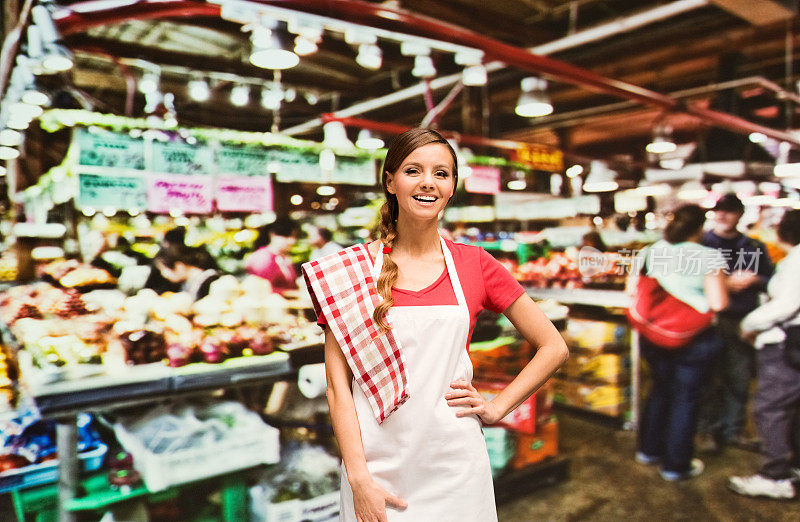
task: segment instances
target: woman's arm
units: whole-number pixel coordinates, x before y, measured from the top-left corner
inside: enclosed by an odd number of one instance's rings
[[[367,522],[377,521],[386,522],[386,504],[401,508],[407,507],[405,502],[387,492],[372,479],[367,467],[359,423],[351,388],[353,376],[340,346],[329,328],[325,328],[325,363],[327,387],[326,393],[334,429],[353,495],[355,510],[358,519]]]
[[[458,417],[477,413],[486,424],[496,423],[510,413],[546,382],[549,378],[568,358],[569,352],[566,344],[556,328],[529,296],[523,294],[503,312],[526,341],[537,350],[534,357],[508,386],[491,401],[484,403],[470,383],[450,383],[456,391],[446,395],[451,406],[474,406],[457,412]],[[477,405],[473,399],[479,399]]]
[[[727,276],[720,270],[715,272],[704,277],[704,290],[711,310],[718,312],[727,308],[729,301],[729,295],[725,280]]]

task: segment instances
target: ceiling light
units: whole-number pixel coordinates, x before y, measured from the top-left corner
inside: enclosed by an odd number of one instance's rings
[[[362,129],[359,133],[357,139],[355,143],[356,147],[369,150],[376,150],[381,148],[385,145],[383,140],[379,138],[373,137],[371,133],[368,129]]]
[[[36,24],[29,24],[27,31],[27,54],[30,59],[29,61],[32,65],[33,72],[38,75],[43,73],[41,62],[43,57],[43,45],[39,28]]]
[[[640,186],[635,189],[638,194],[645,196],[649,196],[658,197],[665,196],[671,193],[672,189],[670,185],[665,183],[661,183],[659,184]]]
[[[661,121],[653,128],[653,138],[651,142],[646,145],[646,151],[653,154],[662,154],[677,151],[677,147],[672,138],[672,128]]]
[[[521,82],[521,87],[522,91],[515,110],[516,114],[523,117],[540,117],[553,113],[553,107],[546,92],[547,84],[546,80],[535,77],[526,77]]]
[[[253,38],[253,49],[249,58],[250,63],[258,67],[269,69],[278,70],[286,69],[294,67],[299,64],[299,56],[293,52],[285,49],[277,33],[271,32],[267,40]],[[256,34],[254,29],[254,35]]]
[[[323,125],[323,146],[333,149],[354,149],[354,144],[349,139],[344,124],[340,121],[329,121]]]
[[[299,34],[295,39],[294,44],[294,53],[299,56],[306,56],[314,53],[318,51],[318,47],[317,43]]]
[[[12,129],[3,129],[0,133],[0,146],[7,146],[12,147],[19,146],[22,141],[22,135],[19,131]]]
[[[583,173],[584,170],[582,166],[578,164],[576,164],[566,169],[565,173],[569,178],[573,178]]]
[[[295,194],[290,197],[290,200],[291,204],[296,206],[299,205],[303,203],[303,198],[300,194]]]
[[[34,89],[29,89],[24,92],[21,99],[25,103],[31,105],[43,106],[48,104],[51,101],[48,95],[38,90]]]
[[[278,110],[284,97],[284,93],[279,86],[273,85],[272,87],[263,89],[261,95],[261,103],[263,107],[269,110]]]
[[[334,152],[330,149],[326,148],[321,151],[319,157],[319,163],[320,169],[324,172],[329,173],[333,171],[335,167],[335,156]]]
[[[465,50],[455,53],[454,60],[456,64],[467,67],[470,66],[478,65],[482,63],[484,53],[480,50]]]
[[[763,143],[767,141],[768,140],[768,136],[763,133],[759,132],[753,132],[748,135],[749,140],[753,143]]]
[[[9,160],[19,158],[20,154],[19,150],[15,148],[4,146],[0,146],[0,160]]]
[[[708,191],[699,181],[690,181],[683,184],[678,192],[677,196],[679,199],[693,201],[704,199],[708,195]]]
[[[462,73],[462,81],[463,85],[472,86],[480,86],[488,84],[488,77],[486,69],[483,65],[478,64],[466,67]]]
[[[782,164],[779,164],[774,167],[774,175],[778,177],[785,177],[800,176],[800,163],[786,163]]]
[[[141,79],[139,80],[138,87],[139,92],[146,94],[153,93],[158,90],[159,82],[160,79],[158,74],[151,72],[149,72],[142,75]]]
[[[518,170],[513,173],[513,179],[507,182],[507,188],[515,191],[524,190],[527,188],[526,175],[525,171]]]
[[[211,93],[208,83],[203,79],[195,78],[188,83],[188,91],[190,98],[196,101],[201,102],[209,100]]]
[[[323,196],[329,196],[334,195],[336,191],[335,187],[328,185],[322,185],[318,187],[316,191],[318,195]]]
[[[0,177],[4,176],[7,174],[7,170],[4,166],[0,166]]]
[[[318,103],[319,99],[316,93],[310,91],[305,93],[305,98],[308,104],[311,105],[315,105]]]
[[[411,72],[413,76],[423,78],[428,78],[436,75],[436,70],[433,61],[430,56],[419,55],[415,57],[414,67]]]
[[[410,40],[406,40],[401,43],[401,54],[405,56],[420,56],[424,55],[426,56],[430,54],[430,48],[427,46],[416,41]]]
[[[238,107],[242,107],[248,104],[249,100],[250,92],[249,86],[243,84],[239,84],[234,86],[231,90],[230,98],[230,102],[234,105]]]
[[[43,108],[37,105],[31,105],[21,102],[15,102],[8,107],[10,118],[18,118],[31,120],[40,116],[43,114]]]
[[[585,192],[607,192],[617,190],[618,184],[615,180],[616,176],[616,172],[612,170],[604,163],[600,161],[592,161],[589,173],[584,182],[582,190]]]
[[[292,102],[296,99],[297,93],[296,89],[290,87],[285,90],[283,94],[283,99],[287,102],[291,103]]]
[[[651,142],[647,144],[646,148],[647,152],[655,154],[661,154],[671,152],[677,150],[677,146],[670,138],[662,136],[655,136]]]
[[[69,70],[73,67],[74,63],[71,53],[60,44],[50,44],[47,49],[42,64],[44,71],[52,73],[61,72]]]
[[[5,125],[10,129],[21,130],[19,131],[26,130],[30,125],[31,119],[17,116],[9,118]]]
[[[681,158],[673,158],[671,159],[663,159],[659,160],[659,166],[664,169],[669,170],[679,170],[683,168],[685,164],[685,160]]]
[[[373,70],[377,70],[381,68],[382,62],[382,51],[376,44],[361,44],[358,48],[358,53],[356,57],[356,62],[362,67]]]

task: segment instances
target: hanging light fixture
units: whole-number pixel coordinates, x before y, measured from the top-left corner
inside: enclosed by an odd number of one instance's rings
[[[248,104],[250,95],[250,89],[248,85],[242,84],[236,84],[231,90],[230,98],[230,102],[234,105],[238,107],[242,107]]]
[[[547,81],[537,77],[526,77],[521,82],[521,87],[522,91],[515,110],[516,114],[523,117],[539,117],[551,114],[554,110],[547,93]]]
[[[22,133],[16,130],[7,128],[0,131],[0,146],[4,146],[13,147],[19,146],[22,142]]]
[[[251,64],[265,69],[280,70],[295,67],[299,62],[299,56],[290,50],[285,49],[278,34],[274,31],[259,25],[252,30],[251,41],[253,48],[249,59]]]
[[[152,93],[157,91],[159,86],[160,80],[160,75],[154,72],[145,72],[142,76],[138,83],[138,89],[140,93],[147,94]]]
[[[488,84],[488,76],[486,68],[481,64],[466,67],[462,72],[462,83],[467,86],[482,86]]]
[[[208,101],[210,99],[211,93],[208,83],[203,78],[195,78],[188,82],[188,95],[194,100],[200,102]]]
[[[383,140],[379,138],[372,136],[371,132],[367,129],[362,129],[359,133],[357,139],[355,143],[356,147],[363,149],[372,150],[376,150],[382,148],[385,144]]]
[[[655,154],[662,154],[677,151],[677,147],[672,138],[672,128],[664,123],[659,123],[654,129],[653,139],[646,147],[647,152]]]
[[[294,42],[294,53],[299,56],[306,56],[314,53],[318,51],[318,47],[317,43],[302,35],[296,35]]]
[[[265,87],[261,93],[261,103],[264,108],[275,111],[279,109],[284,98],[284,93],[278,85],[274,84],[270,87]]]
[[[381,68],[382,64],[382,52],[380,48],[377,44],[369,44],[365,43],[358,46],[358,53],[356,57],[356,62],[362,67],[373,70],[377,70]]]
[[[4,176],[7,174],[7,170],[4,166],[0,166],[0,177]]]
[[[15,148],[4,146],[0,146],[0,160],[10,160],[18,158],[20,154],[19,150]]]
[[[44,106],[50,103],[50,99],[48,95],[34,88],[32,88],[25,91],[22,96],[21,100],[25,103],[31,105]]]
[[[677,194],[677,198],[684,200],[695,201],[704,199],[709,193],[707,189],[698,181],[688,181],[682,185]]]
[[[432,58],[427,55],[419,55],[415,57],[414,67],[411,72],[413,76],[423,78],[429,78],[436,75],[436,70]]]
[[[333,149],[354,149],[354,144],[349,139],[344,124],[340,121],[329,121],[323,125],[323,141],[322,143],[325,147]]]
[[[66,71],[73,67],[73,61],[71,53],[58,43],[59,36],[51,15],[48,9],[43,5],[37,5],[31,10],[32,18],[40,33],[40,40],[43,45],[43,51],[41,64],[44,73],[50,73]]]
[[[592,161],[589,172],[583,184],[582,190],[585,192],[607,192],[617,190],[618,184],[615,179],[616,177],[616,172],[612,170],[604,163],[600,161]]]
[[[526,173],[522,170],[518,170],[513,173],[513,179],[507,182],[507,189],[518,191],[527,189]]]
[[[330,173],[334,171],[335,165],[335,154],[330,148],[325,148],[320,152],[319,161],[319,165],[321,170],[325,173]]]

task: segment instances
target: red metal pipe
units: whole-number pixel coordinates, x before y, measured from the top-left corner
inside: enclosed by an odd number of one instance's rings
[[[703,120],[740,133],[760,132],[772,138],[800,147],[800,140],[782,131],[764,127],[735,116],[713,110],[681,107],[678,101],[666,95],[625,82],[607,78],[582,68],[503,43],[460,27],[406,11],[387,8],[378,4],[355,0],[250,0],[258,3],[345,20],[359,24],[436,39],[483,50],[487,58],[497,60],[524,71],[547,75],[566,83],[669,110],[683,110]],[[132,19],[150,19],[168,17],[220,16],[220,6],[191,0],[142,0],[130,5],[111,7],[101,0],[76,3],[57,11],[54,20],[63,35],[79,32],[94,26],[111,24]]]

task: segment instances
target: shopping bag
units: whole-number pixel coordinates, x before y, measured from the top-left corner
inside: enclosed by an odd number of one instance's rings
[[[656,345],[666,349],[677,349],[685,346],[694,338],[712,324],[714,317],[714,311],[702,313],[672,295],[661,287],[656,279],[643,273],[639,275],[634,297],[627,311],[628,318],[632,326],[644,337]]]

